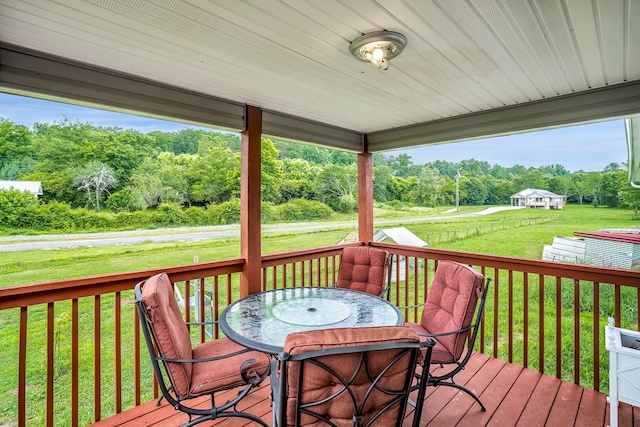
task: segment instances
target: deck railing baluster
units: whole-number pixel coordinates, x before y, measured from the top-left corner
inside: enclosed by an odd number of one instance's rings
[[[79,372],[78,368],[79,356],[79,346],[78,342],[79,338],[78,331],[78,322],[79,318],[78,309],[78,299],[74,298],[72,301],[71,330],[71,424],[75,427],[79,425],[78,411],[79,409]]]
[[[544,361],[545,339],[545,325],[544,318],[545,312],[544,308],[545,304],[545,276],[541,274],[539,277],[539,299],[538,297],[539,311],[538,315],[539,321],[539,355],[538,353],[539,372],[544,373],[545,369]]]
[[[580,281],[576,279],[574,281],[574,339],[573,343],[574,349],[574,383],[580,385],[580,315]]]
[[[115,330],[114,334],[115,342],[115,395],[116,413],[120,413],[122,410],[122,348],[121,333],[122,329],[121,320],[121,292],[115,292]],[[188,304],[189,299],[184,303]],[[189,312],[188,308],[186,311]]]
[[[600,333],[601,329],[600,324],[600,283],[595,281],[593,284],[593,303],[594,323],[593,333],[594,341],[594,376],[593,389],[596,391],[600,391]]]
[[[513,363],[513,344],[514,334],[513,325],[514,321],[513,312],[513,304],[514,300],[513,289],[513,270],[509,269],[508,272],[508,349],[507,353],[508,353],[507,359],[509,363]]]
[[[556,337],[555,342],[556,348],[556,377],[561,379],[562,359],[562,281],[560,277],[556,277],[556,319],[555,317]]]
[[[94,320],[94,421],[97,421],[101,419],[101,374],[100,376],[101,368],[101,296],[97,294],[94,298],[93,314]]]
[[[46,421],[47,427],[54,427],[54,375],[55,371],[54,354],[55,325],[54,314],[54,303],[50,302],[47,305],[47,377],[46,381],[47,385],[46,390]],[[99,384],[99,379],[96,383]],[[99,365],[99,358],[97,362]],[[100,298],[97,295],[96,298]],[[99,411],[97,415],[99,417]]]
[[[528,329],[529,319],[529,301],[528,282],[529,277],[526,271],[523,275],[523,316],[524,314],[523,323],[523,366],[528,369],[528,351],[529,333]]]

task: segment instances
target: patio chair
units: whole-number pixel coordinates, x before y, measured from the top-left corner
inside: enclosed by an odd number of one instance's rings
[[[254,388],[260,384],[269,373],[269,358],[261,352],[252,351],[233,342],[226,338],[213,340],[192,347],[190,335],[174,296],[173,285],[165,272],[151,277],[135,286],[135,299],[145,339],[156,377],[163,396],[175,409],[183,412],[189,416],[189,420],[182,427],[191,426],[204,421],[225,417],[241,417],[267,426],[257,415],[236,410],[236,405]],[[216,405],[214,394],[220,391],[239,388],[239,391],[222,404]],[[201,396],[208,396],[209,400],[196,399]]]
[[[385,296],[388,298],[389,288],[390,259],[389,252],[385,250],[366,246],[360,246],[356,247],[345,247],[341,256],[338,278],[335,286],[339,288],[346,288],[360,291],[382,297]]]
[[[273,427],[320,425],[356,426],[381,425],[387,427],[402,426],[416,368],[420,363],[427,372],[434,340],[423,341],[409,328],[402,326],[337,328],[294,333],[287,336],[283,351],[273,363],[271,371]],[[412,426],[417,427],[420,422],[420,412],[427,384],[421,382],[418,393],[418,401]]]
[[[491,279],[486,277],[469,266],[451,261],[439,261],[434,278],[425,303],[420,323],[405,322],[405,325],[410,327],[421,337],[436,338],[431,359],[431,364],[454,365],[453,369],[437,376],[432,374],[427,375],[428,386],[448,386],[456,388],[470,395],[480,406],[483,412],[487,410],[480,400],[471,390],[454,382],[454,376],[464,368],[471,356],[483,314],[489,286]],[[417,376],[420,381],[425,377],[421,374]]]

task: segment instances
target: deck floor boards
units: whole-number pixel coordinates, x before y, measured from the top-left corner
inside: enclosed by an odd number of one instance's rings
[[[609,419],[609,408],[604,394],[569,383],[514,364],[510,364],[477,352],[471,358],[466,368],[456,376],[456,382],[466,386],[476,392],[487,408],[484,413],[470,396],[451,387],[429,388],[421,418],[421,426],[509,426],[530,427],[536,426],[581,427],[607,427]],[[173,409],[165,401],[158,407],[155,402],[149,402],[95,423],[93,427],[166,426],[179,426],[187,421],[187,416]],[[241,401],[240,408],[257,415],[271,426],[271,411],[269,401],[268,379],[263,385]],[[619,427],[640,427],[640,409],[620,403],[619,418]],[[240,427],[252,424],[249,420],[237,418],[223,418],[214,421],[198,424],[203,427]],[[413,417],[413,411],[410,407],[403,425],[409,427]]]

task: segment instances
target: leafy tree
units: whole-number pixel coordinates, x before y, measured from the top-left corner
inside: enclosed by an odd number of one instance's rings
[[[17,221],[22,214],[23,209],[30,207],[35,207],[39,205],[37,197],[27,191],[22,192],[18,190],[11,189],[9,190],[0,190],[0,223],[9,226],[16,226]]]
[[[79,169],[74,180],[74,186],[80,191],[86,192],[87,198],[95,207],[98,212],[100,209],[100,203],[103,198],[109,194],[109,190],[115,186],[117,182],[115,175],[112,169],[104,163],[96,162],[92,162]]]
[[[271,140],[266,139],[262,141],[261,150],[261,185],[262,201],[277,203],[281,201],[279,190],[280,183],[282,179],[282,172],[280,164],[278,160],[279,153]]]
[[[492,204],[510,204],[511,201],[510,196],[518,192],[514,187],[511,181],[504,179],[500,179],[494,182],[491,196]]]
[[[633,210],[635,216],[637,217],[639,213],[640,209],[640,188],[632,187],[629,183],[625,183],[627,184],[620,190],[618,194],[620,201],[620,207],[627,208]]]
[[[408,202],[413,203],[414,200],[411,194],[415,194],[418,181],[416,176],[411,176],[405,179],[405,178],[395,176],[391,176],[389,183],[389,190],[391,195],[389,200],[398,200],[402,202]]]
[[[615,172],[621,169],[620,163],[612,162],[604,168],[603,172]]]
[[[286,203],[291,200],[300,199],[314,200],[316,197],[315,184],[316,176],[319,172],[320,166],[311,163],[306,160],[298,158],[285,158],[280,162],[282,174],[281,183],[279,191],[282,201]]]
[[[31,131],[25,126],[21,125],[17,125],[1,117],[0,118],[0,172],[8,163],[13,162],[32,156],[31,149]]]
[[[280,159],[300,159],[305,160],[310,163],[325,165],[331,163],[331,150],[315,146],[305,144],[282,141],[273,139],[274,145],[280,154]]]
[[[240,157],[229,149],[224,139],[214,135],[208,135],[200,140],[197,154],[187,171],[187,177],[191,190],[191,196],[194,202],[202,204],[214,203],[219,204],[230,200],[233,195],[239,194],[240,188],[239,172],[240,168]]]
[[[357,158],[356,154],[352,153],[344,152],[345,151],[332,150],[331,152],[330,163],[334,164],[345,165],[349,165],[357,163]]]
[[[35,160],[29,157],[24,157],[11,160],[5,162],[3,166],[0,166],[0,179],[7,180],[17,180],[23,175],[32,171],[37,163]]]
[[[153,158],[148,158],[136,169],[131,178],[131,189],[133,206],[140,208],[156,207],[163,203],[190,204],[189,182],[187,176],[187,170],[195,156],[184,154],[177,156],[172,153],[164,152]]]
[[[406,178],[409,176],[417,176],[419,171],[419,166],[414,165],[409,155],[403,153],[396,157],[392,156],[389,157],[389,166],[393,174],[394,175],[399,177]]]
[[[322,170],[318,175],[316,179],[316,186],[320,199],[334,210],[338,210],[341,203],[341,198],[348,196],[354,197],[357,190],[357,165],[344,166],[336,165],[329,165]],[[343,206],[347,206],[346,200],[343,199]]]
[[[622,169],[616,169],[618,170],[605,172],[601,174],[601,199],[602,203],[610,207],[616,207],[619,203],[619,196],[618,194],[620,190],[625,188],[627,184],[627,172]]]
[[[40,171],[26,174],[22,176],[23,180],[40,181],[43,189],[42,201],[47,203],[55,200],[65,202],[75,207],[85,206],[86,200],[83,194],[75,190],[74,183],[74,169],[67,168],[62,170],[46,171]]]
[[[133,195],[131,191],[127,188],[126,188],[111,194],[105,201],[105,207],[115,213],[133,211],[137,209],[135,204]]]
[[[560,195],[570,196],[575,194],[575,187],[570,175],[563,175],[561,176],[552,176],[547,179],[548,187],[546,188],[550,191]]]
[[[597,172],[589,172],[584,175],[584,179],[580,183],[581,190],[585,196],[589,198],[591,202],[594,206],[598,206],[601,202],[602,186],[602,175]]]
[[[375,201],[381,202],[385,202],[390,200],[389,183],[392,177],[391,171],[389,167],[385,165],[386,166],[373,166],[373,197]]]
[[[460,203],[468,205],[480,205],[485,204],[487,196],[487,190],[481,179],[471,176],[463,175],[460,181]]]
[[[441,175],[446,176],[452,179],[455,179],[455,175],[459,172],[458,171],[459,166],[451,162],[440,160],[436,160],[430,164],[437,169]]]
[[[491,167],[488,162],[484,161],[480,161],[473,159],[466,160],[461,160],[459,167],[460,173],[464,174],[465,173],[469,175],[477,178],[490,173]]]
[[[521,191],[527,188],[544,189],[548,189],[547,180],[543,175],[538,169],[532,169],[519,176],[514,176],[513,180],[513,184],[517,191]]]
[[[434,207],[440,204],[444,198],[442,191],[445,182],[444,179],[436,168],[430,165],[424,165],[421,169],[418,179],[416,200],[420,205],[425,206]]]
[[[509,179],[513,176],[512,172],[510,172],[510,170],[505,167],[496,164],[492,166],[490,171],[490,175],[498,179],[504,180]]]
[[[570,172],[563,166],[559,164],[554,164],[556,165],[542,166],[537,169],[541,172],[543,176],[550,176],[554,177],[563,176],[569,176]]]

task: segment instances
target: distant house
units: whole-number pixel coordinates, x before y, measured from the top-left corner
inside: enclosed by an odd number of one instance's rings
[[[36,196],[42,196],[43,194],[42,186],[40,181],[18,181],[0,180],[0,191],[5,190],[17,190],[22,192],[27,191]]]
[[[528,188],[511,196],[511,206],[520,206],[536,208],[542,208],[546,210],[553,209],[564,209],[566,202],[566,196],[556,194],[546,190]]]

